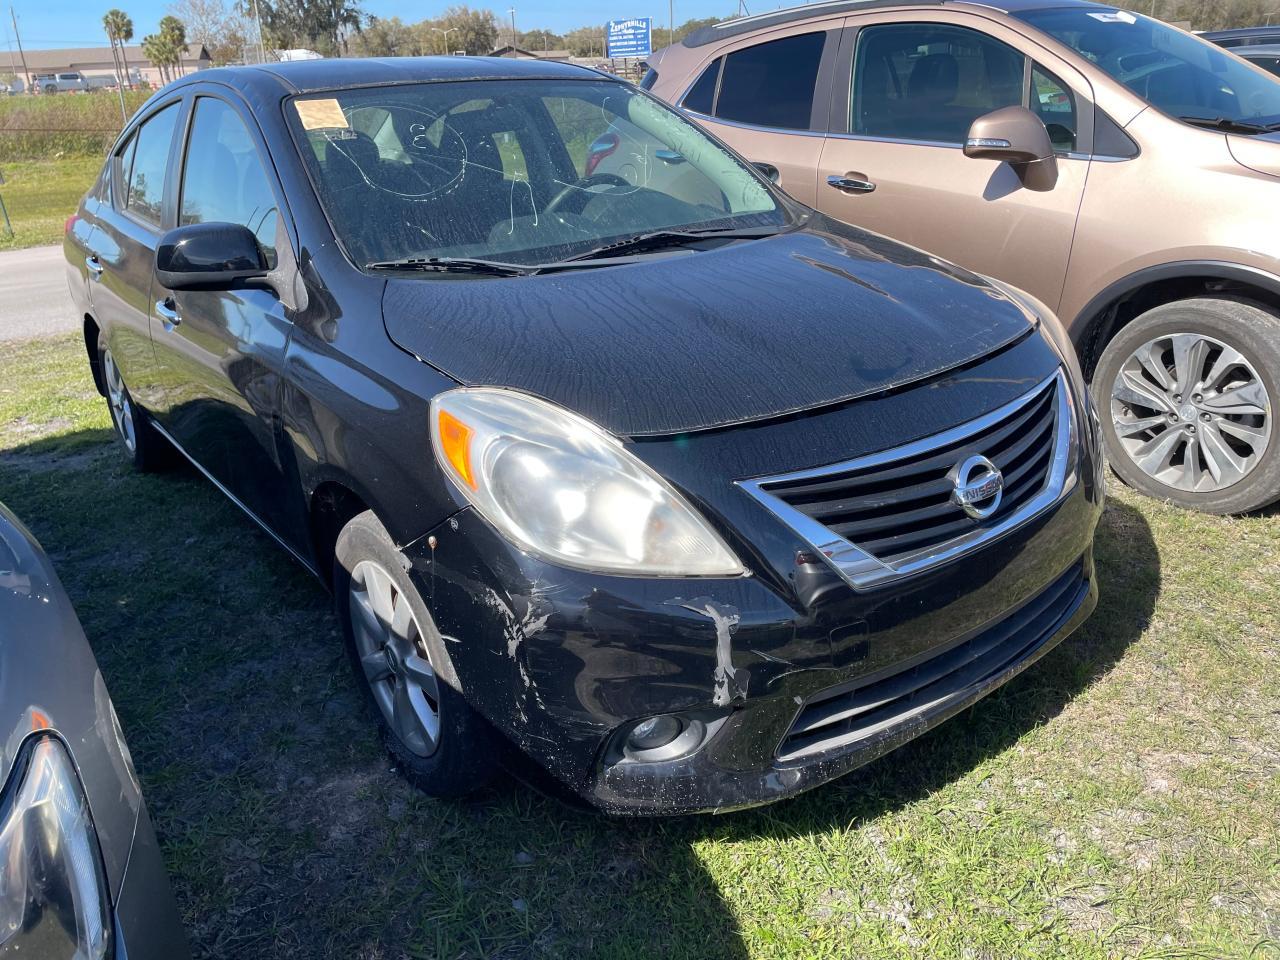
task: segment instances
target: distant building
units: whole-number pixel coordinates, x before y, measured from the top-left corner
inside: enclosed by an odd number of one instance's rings
[[[570,50],[533,51],[507,44],[498,48],[489,53],[487,56],[531,60],[543,60],[559,62],[567,62],[572,59]]]
[[[68,48],[53,50],[25,50],[26,70],[32,75],[79,71],[88,77],[117,75],[110,45],[96,47]],[[161,71],[143,54],[141,45],[125,45],[124,53],[131,80],[135,84],[143,80],[153,86],[161,86]],[[178,73],[187,73],[212,66],[212,59],[204,44],[188,44],[186,56],[182,60]],[[25,82],[28,78],[23,76],[22,60],[13,52],[10,63],[5,63],[6,71],[10,69]]]

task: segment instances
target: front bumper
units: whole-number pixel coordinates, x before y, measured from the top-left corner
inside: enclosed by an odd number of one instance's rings
[[[644,580],[596,575],[554,568],[511,547],[469,509],[405,549],[411,572],[441,632],[460,688],[474,706],[519,747],[582,798],[610,813],[671,814],[740,808],[788,797],[839,776],[903,743],[968,706],[1036,661],[1086,619],[1097,601],[1091,541],[1103,502],[1096,464],[1086,459],[1080,469],[1089,477],[1046,513],[970,557],[871,593],[835,588],[805,607],[762,575],[727,579]],[[986,670],[930,692],[929,702],[868,735],[793,759],[779,759],[780,746],[804,705],[837,687],[901,674],[956,646],[989,636],[1065,578],[1073,578],[1071,591],[1049,622],[1020,633],[1011,653]],[[695,753],[678,760],[638,764],[618,755],[617,737],[641,718],[670,713],[710,720],[716,731]]]

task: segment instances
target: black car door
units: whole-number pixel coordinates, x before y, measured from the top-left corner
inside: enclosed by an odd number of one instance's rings
[[[162,288],[156,280],[151,331],[157,365],[165,385],[152,409],[156,419],[187,455],[273,533],[291,546],[299,545],[305,525],[290,465],[282,456],[280,419],[281,371],[291,328],[286,308],[272,291],[262,288],[173,291]],[[245,224],[256,236],[269,266],[277,266],[277,246],[289,244],[282,194],[256,123],[242,105],[213,92],[195,94],[175,168],[178,178],[175,217],[178,226],[210,222]]]
[[[183,105],[181,96],[158,104],[147,113],[120,142],[110,158],[111,202],[98,207],[95,229],[88,240],[86,266],[97,281],[92,292],[93,309],[106,345],[136,402],[149,409],[155,400],[155,363],[148,327],[155,252],[171,200],[167,175]]]

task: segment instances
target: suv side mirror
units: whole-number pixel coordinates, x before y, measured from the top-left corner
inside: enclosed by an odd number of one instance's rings
[[[155,261],[156,276],[162,286],[170,290],[208,290],[229,289],[242,281],[265,278],[269,272],[263,253],[253,233],[244,225],[220,222],[208,222],[177,227],[165,234],[156,250]]]
[[[1041,191],[1052,189],[1057,179],[1056,156],[1046,126],[1036,114],[1023,106],[1009,106],[984,115],[974,120],[968,132],[963,149],[965,156],[973,158],[992,159],[1010,163],[1028,188]]]
[[[772,183],[776,185],[780,184],[780,172],[776,166],[770,163],[762,161],[752,161],[752,166]]]

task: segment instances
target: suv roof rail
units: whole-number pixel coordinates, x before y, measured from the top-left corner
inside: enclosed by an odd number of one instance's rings
[[[714,41],[753,31],[762,27],[779,25],[827,14],[834,14],[886,7],[909,6],[940,6],[946,0],[819,0],[821,1],[755,15],[727,20],[700,28],[681,41],[686,47],[698,47]]]

